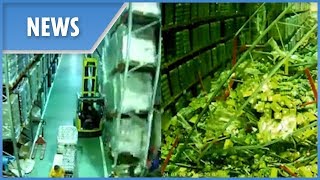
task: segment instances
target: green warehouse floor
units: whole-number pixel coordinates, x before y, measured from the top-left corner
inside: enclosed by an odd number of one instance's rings
[[[57,134],[59,126],[64,125],[72,125],[74,117],[76,113],[76,107],[77,93],[81,90],[82,59],[82,55],[63,55],[60,62],[51,92],[45,113],[43,118],[46,122],[44,132],[44,136],[47,142],[45,158],[42,161],[37,156],[35,166],[29,177],[47,177],[52,166],[57,147]],[[78,140],[78,177],[104,177],[104,165],[100,142],[100,138],[82,138]]]

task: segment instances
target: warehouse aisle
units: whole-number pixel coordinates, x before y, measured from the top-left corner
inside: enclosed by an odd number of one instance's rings
[[[45,131],[44,135],[47,142],[46,154],[44,160],[39,160],[38,156],[37,154],[35,168],[29,176],[32,177],[47,177],[52,166],[53,161],[57,146],[57,135],[58,127],[62,125],[73,125],[73,120],[76,114],[76,105],[77,93],[81,90],[82,56],[80,55],[63,55],[55,78],[54,83],[45,114],[44,119],[46,120]],[[79,177],[102,177],[104,176],[102,157],[99,138],[91,138],[89,139],[79,139],[78,147],[78,173]]]

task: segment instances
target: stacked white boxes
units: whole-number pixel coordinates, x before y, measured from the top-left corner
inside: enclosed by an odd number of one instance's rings
[[[77,127],[71,126],[60,126],[58,130],[57,145],[58,145],[57,149],[57,153],[63,153],[66,147],[70,146],[72,147],[76,147],[78,140],[78,132],[76,128]]]

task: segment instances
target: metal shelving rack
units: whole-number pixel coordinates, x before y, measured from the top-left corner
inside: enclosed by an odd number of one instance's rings
[[[118,64],[122,63],[126,65],[122,73],[123,82],[121,83],[120,87],[121,94],[119,106],[117,108],[117,114],[115,120],[115,136],[117,137],[121,136],[119,132],[120,130],[120,125],[122,118],[127,117],[135,118],[139,119],[144,122],[147,128],[146,133],[147,140],[145,140],[146,144],[141,144],[143,151],[141,157],[139,157],[141,166],[146,168],[146,162],[148,154],[150,144],[152,129],[152,124],[154,119],[155,107],[158,101],[159,97],[158,84],[160,71],[161,61],[161,16],[154,16],[150,14],[145,14],[138,12],[134,11],[132,7],[132,3],[129,3],[127,8],[123,14],[127,16],[127,26],[126,33],[127,37],[126,46],[126,52],[124,60],[118,62]],[[127,84],[129,75],[136,73],[148,73],[152,75],[152,92],[150,105],[147,111],[137,109],[133,112],[125,112],[123,107],[124,95],[126,88],[128,88]],[[154,28],[155,32],[154,39],[155,52],[154,63],[133,62],[131,58],[131,51],[130,53],[132,36],[141,33],[146,30],[150,30],[150,28]],[[120,152],[113,152],[114,157],[114,161],[113,168],[115,168],[118,164],[118,156]],[[135,29],[134,30],[133,26],[135,25],[139,25],[141,26]]]
[[[32,67],[35,67],[36,63],[40,61],[45,55],[34,55],[30,64],[24,68],[24,69],[11,83],[9,80],[9,60],[5,54],[4,57],[4,67],[3,67],[5,83],[3,85],[3,101],[8,103],[7,107],[9,112],[8,114],[8,118],[10,122],[11,133],[11,137],[2,137],[2,141],[11,141],[13,146],[13,156],[15,157],[17,164],[18,176],[23,177],[22,169],[20,164],[19,157],[19,149],[17,145],[21,135],[26,131],[31,131],[26,134],[31,134],[31,137],[27,137],[33,142],[31,149],[30,158],[32,153],[35,141],[34,136],[33,127],[31,119],[24,123],[21,123],[21,129],[18,133],[15,128],[16,126],[15,122],[13,118],[11,100],[10,94],[14,93],[14,89],[18,87],[18,85],[23,79],[23,78],[27,77],[29,72]],[[31,105],[31,109],[27,112],[28,118],[32,118],[31,113],[32,107],[38,106],[37,103],[37,96],[41,88],[42,83],[48,84],[46,81],[42,80],[36,90],[36,97],[32,100]],[[54,57],[51,54],[51,60],[59,61],[59,56]],[[52,67],[51,61],[48,61],[49,65],[47,71]],[[48,72],[42,75],[47,77]],[[41,127],[42,121],[41,121],[38,127]],[[43,117],[43,110],[41,109],[41,113]],[[39,133],[39,128],[36,133]],[[3,151],[4,154],[8,154],[7,153]],[[42,64],[39,65],[42,66]]]
[[[19,177],[22,177],[22,172],[19,160],[17,142],[16,135],[17,137],[15,130],[15,123],[12,117],[12,113],[9,113],[9,117],[11,121],[11,140],[13,143],[14,155],[16,159]],[[6,99],[8,103],[8,108],[9,112],[12,112],[11,107],[10,90],[9,78],[8,71],[8,62],[7,58],[4,58],[5,67],[4,69],[6,82],[5,86],[6,92]]]

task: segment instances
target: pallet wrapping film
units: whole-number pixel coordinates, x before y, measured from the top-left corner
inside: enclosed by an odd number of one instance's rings
[[[119,154],[123,152],[127,152],[131,153],[134,157],[141,158],[146,153],[145,151],[147,143],[147,131],[148,127],[147,120],[145,119],[125,118],[120,120],[119,132],[116,132],[116,136],[113,136],[111,142],[113,149],[113,151],[118,153]]]
[[[156,52],[155,45],[153,41],[154,40],[140,38],[132,35],[131,40],[129,54],[130,60],[134,62],[143,63],[141,64],[148,63],[155,63],[156,57]],[[122,39],[122,59],[124,60],[126,59],[127,49],[127,41],[128,39],[126,34]]]
[[[21,129],[20,115],[19,108],[19,102],[18,95],[16,94],[12,94],[10,95],[11,107],[11,111],[12,119],[14,123],[15,128],[14,126],[16,137],[16,138],[20,135]],[[2,127],[2,133],[3,139],[11,138],[11,127],[12,123],[9,117],[10,116],[9,111],[9,106],[8,102],[3,102],[2,106],[3,112],[2,118],[3,122]]]
[[[135,72],[136,73],[132,73],[128,74],[127,80],[127,84],[124,91],[123,103],[123,107],[122,108],[123,112],[122,113],[130,112],[135,111],[133,112],[145,111],[149,109],[151,105],[150,105],[152,97],[153,90],[152,86],[154,85],[152,84],[153,80],[151,74]]]
[[[21,118],[21,122],[24,123],[28,123],[28,116],[31,109],[32,103],[31,105],[30,89],[29,82],[27,78],[23,78],[20,82],[18,86],[14,91],[17,95],[18,94],[19,99],[19,103]]]

